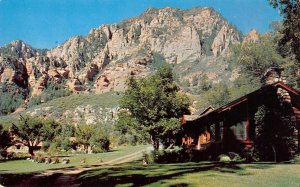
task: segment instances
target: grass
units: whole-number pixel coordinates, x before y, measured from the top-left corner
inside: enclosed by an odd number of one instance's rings
[[[164,164],[152,164],[147,167],[143,167],[141,162],[134,162],[117,166],[106,167],[106,168],[88,171],[83,173],[78,177],[77,182],[82,186],[163,186],[293,186],[300,187],[300,163],[281,163],[277,164],[273,163],[260,163],[242,164],[224,163],[204,162],[196,163]]]
[[[22,160],[6,161],[0,162],[0,174],[7,173],[21,173],[40,172],[45,170],[54,169],[64,168],[69,167],[73,167],[85,165],[92,165],[101,164],[101,163],[100,159],[103,162],[111,160],[118,158],[122,156],[128,155],[134,152],[136,152],[145,148],[149,146],[145,145],[138,145],[140,146],[126,147],[121,147],[117,149],[114,149],[108,152],[95,154],[77,154],[66,156],[61,156],[60,161],[63,157],[67,157],[70,159],[70,163],[66,165],[60,164],[48,164],[31,162],[26,160]],[[84,160],[85,160],[85,164],[80,163]]]
[[[35,163],[30,161],[24,160],[4,161],[0,162],[0,184],[8,185],[7,184],[11,185],[19,182],[23,179],[39,173],[41,173],[47,170],[61,169],[65,168],[69,168],[69,169],[82,166],[82,167],[94,165],[101,164],[100,158],[104,162],[116,159],[133,153],[149,147],[149,145],[138,145],[140,146],[126,147],[120,147],[116,149],[109,152],[96,154],[78,154],[67,156],[70,160],[69,164],[64,165],[60,163],[59,164],[55,164]],[[85,159],[85,163],[81,162]]]

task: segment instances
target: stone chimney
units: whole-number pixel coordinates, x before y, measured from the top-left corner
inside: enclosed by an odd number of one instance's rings
[[[262,84],[263,86],[272,84],[278,82],[282,81],[282,82],[286,83],[286,78],[282,75],[282,71],[285,69],[278,67],[270,67],[272,68],[268,68],[265,72],[262,78]]]
[[[278,82],[282,81],[280,82],[286,83],[286,79],[282,74],[283,70],[284,70],[283,68],[275,67],[271,67],[266,70],[262,79],[262,82],[263,86],[269,85]],[[285,103],[291,103],[291,98],[289,94],[286,90],[281,88],[277,88],[277,95],[281,105]]]

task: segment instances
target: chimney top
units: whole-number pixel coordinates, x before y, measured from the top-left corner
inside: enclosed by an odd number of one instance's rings
[[[262,78],[262,81],[263,85],[267,85],[275,83],[275,82],[284,81],[282,78],[282,72],[284,69],[285,68],[277,67],[271,67],[267,69],[264,74]]]

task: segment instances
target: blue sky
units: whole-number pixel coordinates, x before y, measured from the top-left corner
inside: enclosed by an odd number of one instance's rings
[[[0,46],[8,43],[13,40],[20,39],[37,48],[52,48],[59,44],[76,35],[86,35],[93,28],[98,27],[102,24],[107,24],[116,23],[126,18],[140,15],[146,9],[150,7],[160,8],[168,6],[186,9],[197,6],[205,6],[212,7],[219,12],[231,23],[237,26],[244,34],[254,28],[263,33],[269,31],[269,23],[274,20],[280,20],[279,12],[269,5],[267,0],[0,0]]]

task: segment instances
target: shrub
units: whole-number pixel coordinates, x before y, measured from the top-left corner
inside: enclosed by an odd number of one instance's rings
[[[118,145],[121,145],[126,144],[127,140],[126,136],[124,135],[120,135],[118,139],[118,143],[117,141]]]
[[[30,154],[26,153],[17,152],[19,153],[15,153],[15,158],[22,159],[20,158],[25,158],[23,159],[28,158],[30,157]]]
[[[16,158],[16,153],[14,152],[8,152],[7,156],[5,156],[9,159],[13,159]]]
[[[190,161],[190,159],[185,149],[177,147],[176,147],[173,149],[162,150],[156,151],[152,151],[152,156],[147,156],[147,160],[148,158],[150,162],[152,158],[156,163],[175,163],[179,162]]]
[[[1,152],[0,150],[0,156],[4,157],[5,159],[7,156],[8,152],[6,150],[2,150]]]
[[[229,156],[224,154],[222,154],[218,156],[218,161],[223,162],[230,162],[231,160]]]
[[[52,157],[51,160],[51,164],[56,164],[60,162],[58,157]]]
[[[143,160],[147,162],[148,163],[154,163],[155,161],[155,160],[153,152],[149,153],[143,152]]]
[[[58,153],[59,153],[60,149],[59,151],[58,143],[56,142],[52,142],[54,143],[51,143],[49,147],[48,152],[50,155],[54,155]]]
[[[63,158],[62,161],[63,164],[67,164],[71,161],[67,158]]]
[[[50,164],[52,161],[51,157],[47,157],[45,160],[46,165],[47,164]]]
[[[45,157],[43,156],[38,156],[37,158],[37,162],[40,163],[44,163],[45,161]]]
[[[107,152],[101,148],[102,147],[95,145],[97,146],[93,146],[92,149],[93,153],[100,153]]]
[[[126,138],[129,144],[133,146],[135,146],[136,145],[138,141],[138,137],[135,135],[130,135],[130,134],[126,136]]]
[[[34,162],[38,162],[38,156],[34,156],[33,159]]]
[[[42,146],[42,150],[45,151],[47,151],[49,148],[51,143],[48,141],[44,141]]]
[[[65,150],[67,151],[71,149],[72,149],[72,142],[67,138],[65,138],[61,143],[61,147]]]
[[[110,140],[108,138],[101,129],[98,129],[92,136],[90,140],[90,144],[92,145],[92,149],[94,147],[96,147],[97,151],[99,151],[99,149],[102,149],[102,153],[103,151],[107,151],[109,150]]]

